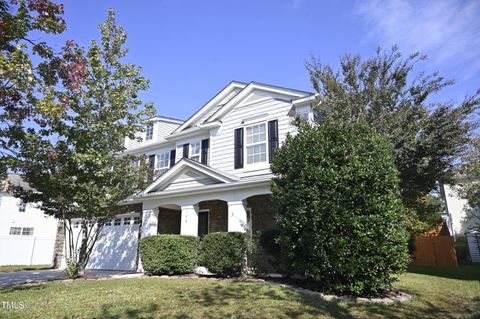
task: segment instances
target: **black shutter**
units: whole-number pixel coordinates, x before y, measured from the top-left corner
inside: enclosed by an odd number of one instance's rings
[[[170,151],[170,168],[175,164],[176,152],[176,150],[174,149]]]
[[[185,143],[187,144],[183,144],[183,153],[182,157],[184,158],[188,158],[189,154],[189,143]]]
[[[273,157],[274,150],[278,148],[279,144],[278,131],[278,120],[268,121],[268,131],[269,151],[269,162],[271,162]]]
[[[155,168],[155,156],[157,155],[150,155],[148,158],[148,162],[149,168]]]
[[[205,165],[207,165],[208,161],[209,149],[209,139],[205,139],[201,141],[201,163]]]
[[[236,169],[243,168],[243,138],[244,140],[243,133],[243,128],[238,128],[240,129],[235,129],[234,136],[234,168]]]

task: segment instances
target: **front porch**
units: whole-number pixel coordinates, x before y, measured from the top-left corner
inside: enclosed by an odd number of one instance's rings
[[[143,214],[142,237],[158,234],[177,234],[199,236],[214,232],[248,232],[253,233],[274,227],[275,223],[272,204],[271,195],[267,193],[240,198],[234,200],[216,199],[206,199],[190,204],[185,205],[172,203],[168,204],[163,203],[150,209],[144,209]]]

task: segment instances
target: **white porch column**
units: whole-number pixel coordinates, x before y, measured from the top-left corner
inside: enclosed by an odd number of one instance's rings
[[[247,213],[244,205],[242,201],[232,201],[227,203],[228,205],[228,232],[246,232],[247,228]]]
[[[156,235],[158,231],[158,215],[159,209],[157,208],[153,208],[155,209],[143,210],[142,218],[141,237],[142,238],[152,235]]]
[[[181,206],[181,219],[180,234],[183,235],[187,235],[198,236],[198,207],[195,205],[187,205],[185,206]]]

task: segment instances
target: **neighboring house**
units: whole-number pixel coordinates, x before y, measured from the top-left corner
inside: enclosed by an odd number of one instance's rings
[[[469,206],[467,200],[461,198],[458,194],[461,185],[441,185],[441,192],[445,206],[445,214],[444,219],[446,220],[450,233],[455,239],[460,236],[465,236],[467,241],[469,255],[472,262],[476,263],[480,263],[480,232],[478,231],[480,227],[480,220],[470,217],[475,215],[474,211],[480,208],[473,208]],[[480,216],[480,212],[477,212],[477,216]]]
[[[125,269],[134,270],[137,266],[137,247],[139,238],[157,234],[177,234],[201,236],[211,232],[228,231],[253,232],[274,227],[274,220],[270,188],[272,176],[270,167],[273,151],[283,143],[288,133],[297,132],[293,120],[297,115],[312,122],[314,116],[310,105],[315,96],[308,92],[253,82],[249,83],[231,82],[185,122],[161,116],[153,118],[147,124],[146,132],[138,135],[143,142],[125,139],[126,154],[146,155],[150,166],[156,170],[156,179],[142,192],[126,200],[127,204],[135,205],[135,213],[119,216],[104,227],[102,235],[93,252],[87,268],[108,269]]]
[[[50,216],[45,215],[42,211],[36,208],[34,204],[30,203],[24,203],[19,199],[14,197],[8,190],[8,184],[27,186],[22,180],[20,176],[15,174],[9,174],[7,180],[0,183],[0,216],[1,220],[0,227],[0,265],[21,265],[52,264],[54,260],[54,249],[57,232],[57,220]]]

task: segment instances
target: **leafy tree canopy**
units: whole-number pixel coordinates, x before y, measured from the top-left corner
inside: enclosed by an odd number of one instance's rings
[[[63,11],[63,5],[46,0],[0,0],[0,174],[0,178],[4,176],[8,164],[15,155],[16,141],[22,138],[25,124],[30,122],[29,126],[44,123],[46,118],[54,116],[64,111],[65,105],[55,101],[55,86],[59,80],[74,83],[78,79],[71,71],[81,71],[81,64],[77,64],[78,56],[70,56],[66,59],[58,54],[45,42],[32,39],[31,34],[35,32],[36,36],[47,33],[52,34],[58,34],[63,32],[65,28],[65,22],[62,17]]]
[[[409,207],[414,215],[423,222],[436,219],[430,217],[423,221],[421,216],[430,209],[421,205],[427,201],[425,197],[436,188],[437,182],[453,183],[457,167],[477,124],[472,116],[480,104],[480,93],[468,96],[461,102],[433,102],[432,97],[446,87],[452,85],[453,81],[446,80],[437,73],[428,74],[414,70],[418,63],[426,57],[416,54],[404,58],[395,46],[390,52],[377,50],[376,55],[363,61],[360,56],[345,55],[341,60],[339,71],[335,71],[332,66],[320,63],[315,57],[307,65],[311,81],[319,96],[315,104],[319,122],[329,119],[344,123],[353,122],[361,122],[366,123],[389,140],[399,174],[401,191],[404,204]]]
[[[81,231],[82,237],[78,248],[72,236],[70,223],[66,224],[70,237],[69,258],[79,264],[80,272],[86,265],[91,251],[105,220],[115,215],[133,209],[117,204],[144,187],[146,180],[146,165],[132,166],[132,161],[139,159],[132,156],[118,156],[124,149],[124,136],[135,138],[134,133],[141,131],[142,122],[153,115],[153,107],[149,104],[145,105],[138,96],[139,92],[149,89],[149,82],[141,74],[141,69],[135,65],[122,62],[128,50],[124,48],[127,36],[124,30],[115,24],[115,14],[110,10],[107,19],[100,27],[102,43],[93,41],[86,52],[72,42],[67,43],[63,54],[66,58],[70,56],[81,57],[84,61],[78,81],[65,83],[65,90],[59,93],[56,98],[68,106],[66,111],[44,123],[40,129],[28,128],[23,139],[19,141],[19,153],[14,167],[23,174],[26,181],[35,190],[27,190],[16,187],[16,194],[26,201],[38,203],[47,214],[69,221],[73,218],[82,218]],[[95,227],[89,227],[87,220],[97,223]]]

